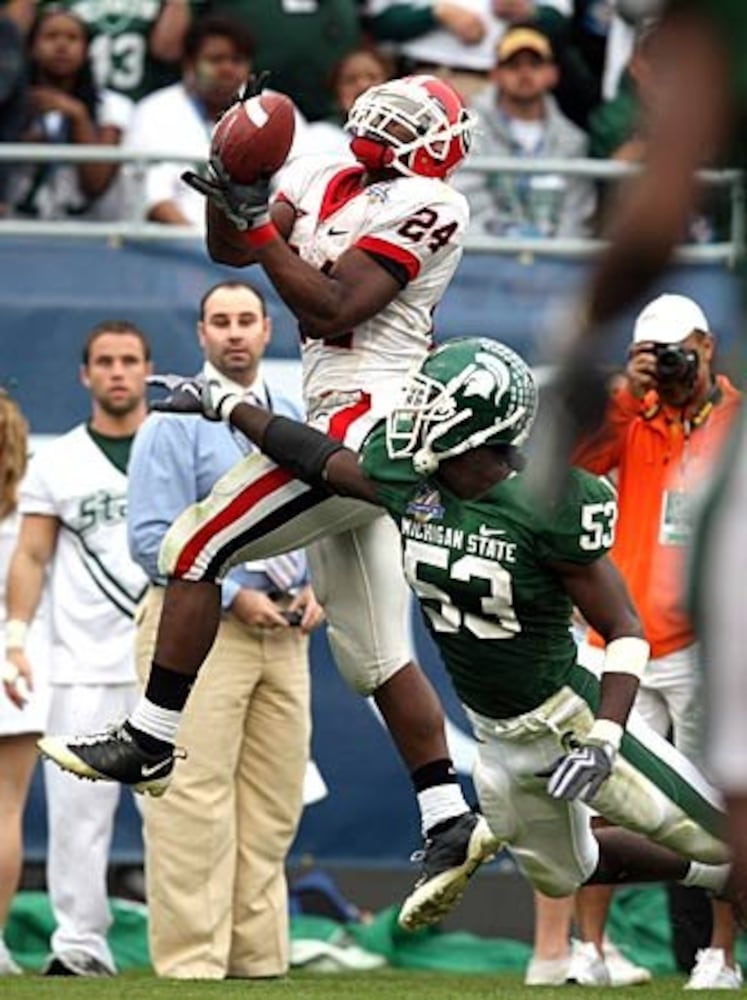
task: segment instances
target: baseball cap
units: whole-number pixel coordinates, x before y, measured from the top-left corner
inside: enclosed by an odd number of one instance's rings
[[[502,37],[496,48],[497,63],[502,63],[508,60],[521,51],[526,50],[532,51],[545,60],[553,60],[553,52],[549,41],[545,35],[531,27],[517,27],[509,29]]]
[[[650,342],[666,344],[676,344],[688,337],[695,330],[710,332],[707,318],[696,302],[688,297],[677,294],[664,294],[651,301],[641,312],[635,321],[633,343]]]

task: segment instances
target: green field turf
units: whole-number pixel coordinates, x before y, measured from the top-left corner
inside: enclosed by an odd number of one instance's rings
[[[399,1000],[541,1000],[589,1000],[600,995],[600,991],[577,987],[524,988],[518,975],[470,975],[384,970],[375,973],[331,974],[296,973],[283,980],[264,982],[231,981],[223,982],[161,981],[146,973],[127,973],[111,979],[46,979],[31,975],[0,980],[0,999],[9,1000],[137,1000],[216,1000],[241,997],[247,1000]],[[616,988],[609,1000],[682,1000],[683,977],[661,977],[646,985],[629,988]]]

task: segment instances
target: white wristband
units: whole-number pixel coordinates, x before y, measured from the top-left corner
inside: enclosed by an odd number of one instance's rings
[[[622,741],[624,730],[620,724],[611,720],[602,718],[595,720],[586,738],[586,741],[610,745],[617,751]]]
[[[221,398],[217,407],[217,411],[220,419],[227,423],[230,423],[230,416],[234,408],[240,403],[245,401],[241,395],[233,393],[228,393]]]
[[[24,649],[28,630],[28,623],[19,619],[9,619],[5,625],[5,650],[11,650]]]
[[[606,647],[603,671],[626,674],[641,678],[650,656],[650,647],[646,640],[630,636],[625,636],[609,642]]]

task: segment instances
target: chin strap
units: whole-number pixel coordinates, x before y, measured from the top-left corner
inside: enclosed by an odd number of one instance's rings
[[[351,151],[355,157],[367,170],[378,171],[390,167],[395,158],[395,153],[392,148],[365,136],[355,136],[350,143]]]

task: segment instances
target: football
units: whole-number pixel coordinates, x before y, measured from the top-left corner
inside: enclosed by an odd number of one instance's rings
[[[275,173],[285,161],[293,140],[295,125],[295,111],[293,102],[282,93],[265,92],[231,106],[216,125],[211,138],[211,155],[217,154],[232,179],[240,184],[251,184],[261,176]]]

